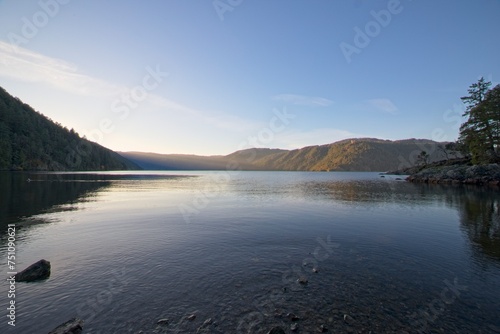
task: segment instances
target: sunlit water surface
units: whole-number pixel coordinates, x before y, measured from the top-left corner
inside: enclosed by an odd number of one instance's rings
[[[45,333],[72,317],[84,318],[84,333],[266,333],[274,326],[281,326],[288,332],[295,322],[299,333],[315,333],[323,326],[335,333],[435,332],[440,333],[500,333],[500,218],[498,189],[490,189],[411,184],[372,173],[247,172],[112,172],[108,173],[46,174],[0,174],[1,272],[7,277],[7,224],[16,224],[17,271],[43,258],[52,262],[52,272],[49,280],[33,283],[18,283],[16,287],[16,327],[7,326],[7,283],[0,286],[3,313],[0,333]],[[157,324],[158,319],[169,319],[168,323]]]

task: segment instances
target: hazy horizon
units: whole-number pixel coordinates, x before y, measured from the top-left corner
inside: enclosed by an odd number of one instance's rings
[[[500,2],[492,0],[473,2],[390,0],[309,3],[305,1],[291,3],[283,1],[145,2],[42,0],[19,1],[0,1],[0,78],[2,87],[48,117],[102,145],[116,151],[154,152],[164,154],[224,155],[246,148],[257,147],[291,149],[327,144],[345,139],[365,137],[394,140],[421,138],[439,141],[456,140],[463,110],[460,97],[467,94],[467,88],[481,76],[497,85],[500,75],[497,58],[500,48],[493,34],[500,30],[497,14],[500,10]]]

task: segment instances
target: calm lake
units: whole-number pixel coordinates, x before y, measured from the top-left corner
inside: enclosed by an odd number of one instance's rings
[[[498,190],[472,187],[412,184],[375,173],[253,172],[154,172],[54,173],[0,173],[0,272],[7,278],[7,224],[16,225],[16,271],[21,270],[42,258],[51,262],[52,274],[47,281],[16,284],[16,327],[7,325],[8,283],[0,284],[2,311],[0,333],[45,333],[74,316],[84,319],[84,333],[264,333],[279,325],[288,333],[296,326],[296,333],[316,333],[325,328],[334,333],[500,333],[500,195]]]

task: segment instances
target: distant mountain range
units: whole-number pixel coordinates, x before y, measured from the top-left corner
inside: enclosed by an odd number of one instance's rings
[[[418,154],[422,151],[429,153],[429,162],[442,160],[446,158],[444,151],[438,148],[446,144],[422,139],[411,139],[394,141],[366,138],[344,140],[327,145],[313,146],[292,150],[257,148],[242,150],[223,156],[206,156],[171,154],[161,154],[137,152],[115,152],[79,136],[75,131],[66,128],[42,115],[16,97],[12,96],[0,87],[0,170],[126,170],[135,169],[158,170],[267,170],[300,171],[386,171],[414,165]]]
[[[304,147],[300,149],[291,150],[256,148],[238,151],[225,156],[207,156],[145,153],[141,152],[118,152],[123,156],[144,169],[161,170],[229,170],[235,169],[250,170],[316,171],[383,171],[394,170],[415,165],[418,154],[422,151],[429,153],[429,162],[446,159],[445,153],[440,148],[446,144],[424,139],[412,139],[392,141],[369,138],[359,138],[357,139],[349,139],[325,145]]]
[[[116,170],[139,169],[137,165],[118,154],[102,146],[80,137],[75,131],[66,128],[37,112],[27,104],[10,94],[0,87],[0,170],[41,170],[45,171],[84,170]]]

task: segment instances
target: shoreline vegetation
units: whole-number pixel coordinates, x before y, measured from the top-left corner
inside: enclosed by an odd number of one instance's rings
[[[500,186],[500,180],[500,130],[500,84],[490,89],[492,84],[481,77],[476,83],[470,85],[467,96],[461,97],[466,109],[462,116],[467,120],[460,126],[459,136],[456,142],[449,143],[445,145],[447,159],[450,153],[462,158],[449,159],[439,162],[429,163],[429,156],[426,151],[422,151],[417,158],[417,166],[399,171],[395,174],[409,174],[406,180],[410,182],[421,183],[462,184]]]
[[[497,163],[474,165],[470,158],[458,158],[454,159],[445,160],[423,165],[406,168],[399,170],[386,172],[385,174],[392,175],[408,175],[406,181],[414,183],[447,184],[452,184],[457,185],[461,184],[472,185],[477,185],[500,186],[500,167]]]

